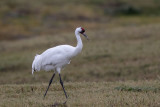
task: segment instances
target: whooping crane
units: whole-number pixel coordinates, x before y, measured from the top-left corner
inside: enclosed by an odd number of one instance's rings
[[[82,49],[83,45],[80,35],[81,34],[89,40],[87,36],[84,32],[85,32],[84,28],[80,27],[77,27],[75,31],[75,35],[77,39],[77,46],[75,47],[68,45],[61,45],[51,48],[50,48],[45,51],[40,55],[36,55],[33,61],[32,66],[32,73],[33,75],[34,71],[38,71],[42,70],[47,71],[51,71],[53,70],[54,72],[49,82],[48,88],[47,89],[44,95],[44,99],[46,95],[49,88],[56,73],[57,72],[58,72],[60,80],[60,83],[63,89],[66,99],[68,98],[67,94],[66,93],[60,73],[62,68],[66,66],[66,65],[70,63],[72,57],[73,57],[80,53]]]

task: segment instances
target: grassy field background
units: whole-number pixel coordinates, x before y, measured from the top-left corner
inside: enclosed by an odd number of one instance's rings
[[[0,106],[4,107],[13,106],[17,107],[26,106],[59,106],[130,106],[160,106],[159,100],[160,84],[160,9],[160,2],[157,0],[138,0],[134,1],[128,0],[113,1],[97,0],[82,0],[84,1],[72,0],[67,1],[61,0],[37,0],[29,2],[25,0],[16,0],[14,1],[6,0],[4,1],[0,1],[0,101]],[[74,29],[79,26],[86,28],[86,33],[90,39],[89,41],[82,37],[84,46],[81,54],[71,60],[71,64],[64,69],[61,74],[69,97],[68,101],[66,105],[62,104],[65,100],[59,81],[58,75],[53,81],[54,81],[45,100],[42,99],[49,80],[54,72],[38,72],[31,76],[31,66],[35,55],[40,54],[48,48],[63,44],[68,44],[76,46],[76,40],[74,34]]]

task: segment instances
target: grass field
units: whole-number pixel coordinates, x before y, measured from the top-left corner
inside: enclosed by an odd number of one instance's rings
[[[63,104],[65,100],[65,95],[64,97],[63,92],[59,83],[55,83],[53,84],[48,92],[48,94],[44,100],[43,98],[44,90],[46,89],[47,85],[46,83],[36,84],[28,85],[30,84],[12,85],[1,85],[0,88],[0,100],[1,98],[0,106],[3,107],[11,107],[9,106],[16,107],[31,107],[29,106],[36,107],[49,107],[60,106],[64,107],[83,106],[87,107],[96,106],[102,107],[106,106],[121,107],[135,106],[142,107],[156,107],[160,106],[160,85],[159,81],[149,81],[145,80],[147,81],[140,81],[134,82],[136,81],[118,82],[72,82],[74,83],[69,82],[65,84],[66,86],[66,90],[69,96],[69,97],[66,104]]]
[[[160,45],[160,38],[159,33],[160,35],[159,27],[160,29],[160,24],[156,23],[157,24],[149,24],[129,26],[121,26],[110,28],[100,29],[95,32],[88,30],[86,32],[91,40],[89,42],[83,38],[84,46],[82,53],[77,57],[72,60],[70,65],[69,65],[62,71],[62,75],[65,81],[74,81],[78,82],[83,81],[106,81],[129,80],[136,80],[157,79],[159,75],[159,71],[160,67],[159,65]],[[40,54],[42,52],[48,48],[61,44],[65,44],[76,45],[76,41],[75,38],[74,33],[60,33],[53,36],[40,36],[32,38],[18,40],[12,41],[2,41],[0,47],[1,51],[0,56],[1,54],[0,61],[1,59],[0,68],[1,72],[0,79],[1,84],[19,83],[17,84],[24,83],[43,82],[48,82],[52,72],[47,73],[43,72],[35,73],[35,79],[31,74],[31,67],[33,59],[36,53]],[[10,79],[5,79],[8,74]]]
[[[62,106],[67,106],[71,107],[76,106],[101,106],[126,107],[130,106],[141,107],[156,107],[160,106],[160,26],[159,0],[145,0],[145,4],[143,0],[132,1],[130,0],[111,1],[99,0],[91,0],[77,1],[70,0],[69,2],[54,0],[37,0],[29,2],[25,0],[16,0],[13,2],[9,0],[0,1],[0,72],[0,107],[39,107]],[[62,89],[60,85],[58,76],[56,76],[53,83],[48,92],[46,99],[43,99],[43,95],[53,72],[36,72],[33,77],[31,73],[31,66],[35,55],[40,54],[48,48],[63,44],[67,44],[76,46],[76,40],[74,34],[74,29],[79,26],[86,28],[86,33],[90,39],[88,42],[83,36],[82,38],[84,46],[81,54],[71,60],[71,64],[66,67],[61,73],[65,88],[69,96],[67,103],[63,104],[65,97]]]

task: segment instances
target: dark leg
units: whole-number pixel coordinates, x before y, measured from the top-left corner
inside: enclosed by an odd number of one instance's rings
[[[55,75],[55,73],[54,73],[50,80],[48,87],[44,95],[44,99],[50,86]]]
[[[65,89],[63,85],[63,82],[61,78],[61,75],[59,74],[60,79],[60,83],[63,89],[66,99],[68,98],[68,97],[66,93]]]

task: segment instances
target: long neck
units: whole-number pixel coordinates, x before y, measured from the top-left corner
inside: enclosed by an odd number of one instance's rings
[[[80,53],[83,47],[83,44],[79,33],[75,31],[75,33],[77,40],[77,46],[75,47],[74,56],[75,56],[79,53]]]

